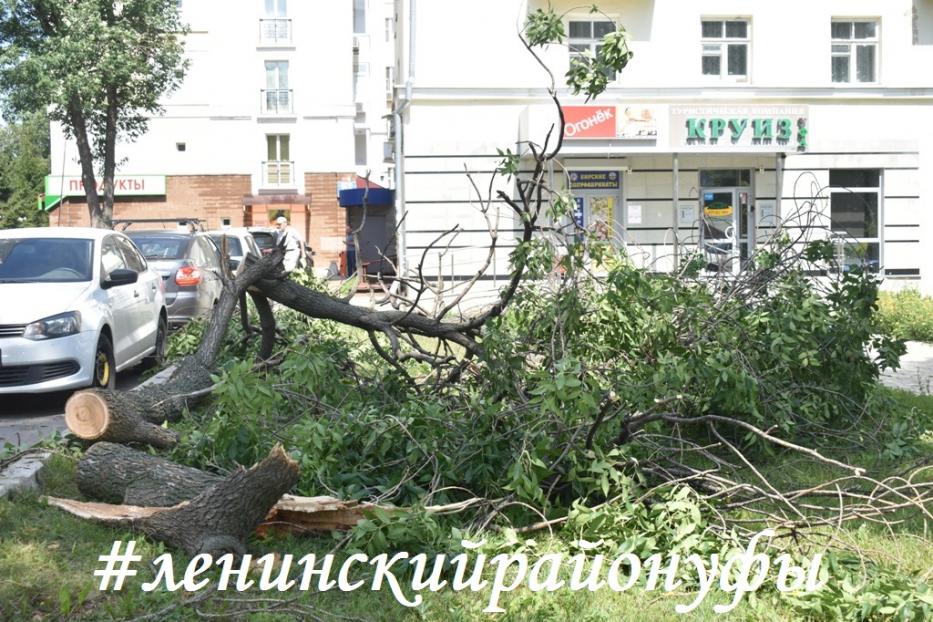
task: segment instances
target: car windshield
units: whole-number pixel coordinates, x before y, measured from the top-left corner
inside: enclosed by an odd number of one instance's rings
[[[270,249],[274,247],[275,243],[274,238],[272,234],[267,232],[253,232],[252,234],[258,246],[262,249]]]
[[[142,235],[131,235],[130,236],[132,240],[146,258],[151,260],[170,259],[180,259],[184,258],[188,244],[190,238],[174,236]]]
[[[89,239],[47,238],[0,238],[0,283],[41,282],[82,282],[92,280],[92,271],[93,241]]]
[[[212,235],[211,237],[215,242],[219,250],[223,248],[223,238],[227,238],[227,243],[228,255],[232,257],[239,257],[243,255],[241,244],[239,239],[230,235]]]

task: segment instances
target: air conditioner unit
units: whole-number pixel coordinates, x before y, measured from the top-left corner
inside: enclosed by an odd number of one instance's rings
[[[394,153],[395,145],[394,141],[385,141],[383,144],[383,162],[386,163],[394,162]]]

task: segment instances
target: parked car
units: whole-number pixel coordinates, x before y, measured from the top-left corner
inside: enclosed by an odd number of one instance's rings
[[[224,238],[227,242],[227,253],[229,257],[229,265],[231,270],[237,270],[240,264],[246,256],[251,255],[257,259],[261,257],[262,253],[253,236],[246,228],[231,228],[226,230],[214,231],[208,233],[222,253]]]
[[[148,264],[127,236],[108,230],[85,228],[32,228],[0,231],[0,394],[56,391],[94,386],[114,388],[117,373],[147,359],[156,363],[163,356],[167,331],[167,315],[161,278]]]
[[[264,256],[272,252],[276,244],[276,229],[267,227],[249,227],[248,230],[253,237],[256,243]]]
[[[127,233],[156,271],[160,274],[165,285],[165,301],[168,312],[168,321],[171,328],[181,326],[193,318],[208,315],[220,297],[223,287],[220,251],[207,233],[181,233],[169,231],[128,231]]]

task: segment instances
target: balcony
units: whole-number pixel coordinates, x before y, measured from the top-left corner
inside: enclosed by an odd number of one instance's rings
[[[294,113],[293,106],[293,91],[290,89],[260,89],[261,98],[260,105],[262,115],[288,115]]]
[[[266,188],[274,188],[291,187],[294,183],[294,162],[288,161],[262,161],[262,186]]]
[[[260,41],[262,44],[283,45],[287,45],[292,43],[292,20],[283,18],[259,19],[260,31]]]

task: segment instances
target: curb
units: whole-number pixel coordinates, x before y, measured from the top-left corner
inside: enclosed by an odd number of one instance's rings
[[[27,450],[24,454],[5,466],[0,471],[0,499],[7,497],[16,492],[38,489],[38,474],[52,454],[52,452],[43,450]]]
[[[49,450],[26,449],[16,458],[7,464],[0,466],[0,499],[9,497],[12,493],[38,489],[38,474],[52,454]],[[140,384],[136,388],[148,385],[164,384],[175,370],[175,366],[171,365]]]

